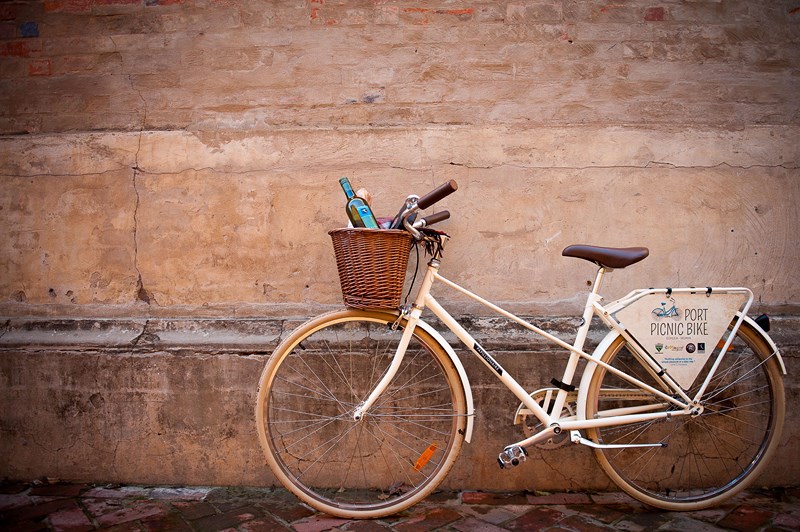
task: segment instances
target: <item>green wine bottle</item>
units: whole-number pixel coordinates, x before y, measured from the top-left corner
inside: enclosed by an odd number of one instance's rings
[[[347,177],[342,177],[339,181],[347,197],[346,211],[349,219],[353,227],[357,227],[377,229],[379,228],[377,221],[368,204],[361,198],[355,195]]]

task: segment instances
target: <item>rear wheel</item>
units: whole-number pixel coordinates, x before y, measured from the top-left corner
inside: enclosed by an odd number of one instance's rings
[[[762,470],[779,443],[785,412],[784,390],[780,368],[767,342],[747,323],[743,323],[704,395],[701,412],[698,416],[682,415],[660,420],[588,430],[589,439],[605,444],[666,443],[665,447],[595,449],[599,464],[615,483],[634,498],[651,505],[669,510],[694,510],[718,504],[738,493],[753,481]],[[663,405],[658,409],[669,409],[664,400],[638,389],[599,366],[591,380],[587,403],[587,419],[598,417],[602,412],[618,408],[651,405]],[[602,356],[603,361],[654,387],[659,387],[623,338],[619,337]],[[700,388],[702,378],[710,368],[711,360],[687,395],[692,398]]]
[[[383,376],[392,360],[403,330],[389,328],[398,316],[380,312],[342,311],[315,318],[297,329],[273,353],[261,377],[256,414],[260,441],[271,469],[283,484],[305,502],[318,510],[342,517],[371,518],[394,514],[422,500],[443,480],[459,453],[466,424],[466,404],[464,391],[457,371],[443,347],[422,329],[416,328],[399,370],[386,391],[359,422],[353,419],[354,409],[365,400]]]

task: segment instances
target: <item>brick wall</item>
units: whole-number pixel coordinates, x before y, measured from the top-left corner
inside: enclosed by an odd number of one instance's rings
[[[578,124],[674,126],[705,125],[728,129],[751,125],[795,125],[798,105],[792,90],[797,64],[798,13],[793,2],[637,1],[620,3],[571,1],[534,2],[246,1],[77,1],[3,2],[0,25],[4,111],[1,124],[3,133],[164,130],[237,131],[269,130],[279,127],[489,125],[528,127]]]
[[[643,263],[609,276],[606,293],[611,298],[640,286],[743,285],[754,289],[757,307],[794,322],[800,301],[798,228],[800,107],[800,2],[706,1],[596,1],[185,0],[0,1],[0,143],[0,313],[7,321],[0,342],[10,346],[3,403],[18,405],[19,415],[3,419],[2,455],[25,457],[22,465],[0,462],[0,475],[82,474],[127,481],[268,482],[251,468],[258,451],[247,419],[228,443],[251,454],[208,470],[190,466],[164,478],[156,460],[148,471],[127,468],[112,454],[92,465],[93,449],[120,438],[105,422],[141,397],[159,397],[144,426],[153,456],[170,452],[196,464],[199,434],[219,420],[207,413],[189,430],[177,422],[181,408],[197,402],[175,381],[131,385],[137,375],[167,363],[157,348],[146,357],[95,341],[53,354],[53,370],[75,376],[70,385],[38,378],[42,331],[63,327],[81,330],[88,323],[140,331],[160,322],[162,339],[185,318],[233,319],[303,317],[341,304],[327,230],[345,223],[337,179],[343,175],[371,190],[378,215],[393,215],[404,197],[456,178],[461,190],[442,203],[455,217],[441,226],[453,236],[442,272],[517,312],[575,316],[593,270],[588,264],[559,256],[563,246],[578,242],[615,246],[648,245],[652,255]],[[200,379],[211,397],[242,385],[236,370],[223,379]],[[788,330],[779,332],[790,373],[794,368],[800,336]],[[37,438],[45,430],[74,445],[68,461]],[[98,386],[87,367],[98,367],[110,400],[97,403]],[[486,312],[443,293],[464,314]],[[215,353],[196,347],[194,363],[197,369]],[[126,431],[126,449],[147,454]],[[64,411],[86,417],[64,426]],[[38,426],[29,422],[35,411],[49,413]],[[213,427],[207,434],[227,435],[226,427]],[[101,434],[93,445],[86,432]],[[27,345],[21,330],[35,335]]]

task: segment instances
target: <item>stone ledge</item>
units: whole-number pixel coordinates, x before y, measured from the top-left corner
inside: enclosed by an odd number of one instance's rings
[[[10,319],[5,322],[0,339],[0,346],[5,347],[30,346],[60,346],[64,347],[77,346],[98,346],[115,347],[130,346],[142,332],[145,326],[146,320],[103,320],[65,319]]]
[[[268,346],[270,351],[277,343],[284,328],[285,320],[269,319],[233,319],[229,320],[207,319],[137,319],[133,320],[117,319],[11,319],[6,322],[4,331],[0,337],[0,348],[22,347],[75,348],[87,347],[100,348],[141,348],[154,350],[190,347],[204,352],[203,345],[209,350],[263,350]]]
[[[271,352],[283,337],[303,322],[305,318],[239,318],[223,319],[181,318],[85,319],[7,318],[0,332],[0,348],[40,347],[69,349],[86,347],[95,348],[153,350],[191,349],[199,352],[224,350],[229,351]],[[491,316],[457,316],[460,323],[488,348],[508,351],[559,350],[538,335],[504,319]],[[795,356],[795,346],[800,345],[800,316],[771,316],[771,336],[781,349],[783,356]],[[538,317],[531,319],[534,324],[570,343],[580,320],[570,317]],[[433,316],[426,316],[426,321],[442,333],[445,339],[455,347],[460,343],[451,332],[443,328]],[[607,332],[601,323],[595,323],[589,337],[589,346],[598,343]]]
[[[271,352],[282,338],[304,322],[305,318],[257,318],[207,319],[197,318],[77,319],[8,318],[0,334],[0,348],[34,348],[38,347],[70,349],[91,348],[155,350],[191,349],[198,352],[217,351],[242,351]],[[478,316],[459,316],[459,321],[487,348],[509,351],[543,350],[558,349],[536,334],[502,318]],[[578,325],[578,319],[562,317],[543,317],[534,320],[537,326],[571,343]],[[427,316],[426,321],[443,334],[444,338],[456,348],[460,347],[458,339],[441,325],[434,316]],[[606,332],[599,323],[589,338],[589,342],[598,342]]]

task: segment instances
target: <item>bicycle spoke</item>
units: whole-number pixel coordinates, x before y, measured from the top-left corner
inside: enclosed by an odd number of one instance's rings
[[[292,484],[307,504],[336,513],[340,510],[349,516],[371,511],[386,515],[408,505],[413,499],[434,489],[452,465],[454,454],[459,450],[467,417],[460,380],[446,352],[432,340],[414,333],[397,372],[360,421],[352,417],[353,410],[372,393],[389,368],[401,337],[401,332],[384,333],[389,328],[386,321],[373,319],[368,312],[348,311],[339,313],[345,319],[313,327],[299,343],[309,349],[297,348],[274,365],[268,378],[271,385],[264,422],[273,469],[282,482]]]

